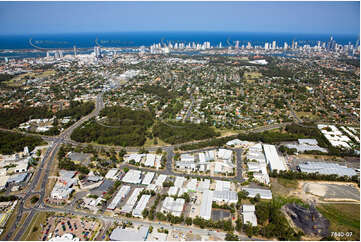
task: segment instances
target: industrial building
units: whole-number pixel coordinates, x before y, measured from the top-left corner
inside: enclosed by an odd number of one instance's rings
[[[279,171],[283,171],[286,170],[285,164],[284,163],[281,159],[278,154],[275,146],[274,145],[264,144],[263,146],[266,159],[267,163],[269,166],[271,171],[275,170]]]
[[[185,202],[185,199],[181,198],[177,198],[175,201],[173,197],[166,197],[163,203],[161,210],[162,213],[170,213],[174,216],[176,216],[180,217],[183,211],[184,206]]]
[[[200,182],[198,187],[198,191],[201,192],[206,191],[204,190],[209,190],[210,185],[210,181],[209,179],[205,179],[205,180]]]
[[[211,214],[213,198],[213,191],[208,190],[203,192],[202,197],[200,211],[200,217],[208,220],[211,218]]]
[[[257,218],[255,214],[255,205],[244,205],[242,206],[243,224],[247,224],[249,223],[253,226],[257,226]]]
[[[167,179],[167,175],[161,174],[160,174],[157,179],[155,183],[157,186],[162,187],[163,187],[163,184],[166,179]]]
[[[117,175],[117,174],[119,170],[117,168],[113,168],[109,170],[105,176],[106,179],[118,180],[119,178]]]
[[[298,139],[298,144],[286,144],[285,146],[290,149],[296,149],[298,153],[299,152],[312,151],[312,150],[319,151],[325,153],[327,153],[327,149],[318,146],[318,143],[316,139]]]
[[[142,211],[146,208],[147,202],[148,204],[150,197],[151,199],[151,195],[142,195],[142,196],[138,202],[137,206],[134,209],[132,213],[132,215],[136,217],[143,218],[142,212],[144,212]]]
[[[219,149],[217,153],[218,159],[222,160],[223,162],[227,162],[231,163],[232,161],[232,152],[233,154],[232,150],[223,149]]]
[[[179,188],[183,187],[183,185],[186,180],[186,179],[185,177],[177,176],[175,178],[174,186]]]
[[[232,203],[237,203],[238,201],[238,196],[236,192],[232,191],[214,191],[213,194],[213,201],[219,202]]]
[[[125,198],[127,194],[128,194],[130,190],[130,186],[125,185],[121,187],[121,188],[113,199],[111,203],[108,205],[107,209],[110,210],[114,210],[120,201]]]
[[[126,213],[130,213],[133,209],[137,201],[138,197],[138,195],[145,189],[141,188],[135,188],[132,194],[131,195],[128,199],[125,205],[122,207],[121,212]]]
[[[298,168],[301,172],[310,173],[317,173],[325,175],[330,175],[335,174],[339,176],[347,176],[351,177],[357,175],[357,174],[354,169],[346,167],[347,166],[342,166],[336,163],[313,162],[305,162],[307,163],[300,164],[299,163]]]
[[[167,194],[170,196],[174,196],[177,195],[178,189],[178,187],[173,186],[171,187],[170,187]]]
[[[140,184],[141,182],[141,171],[139,170],[132,170],[132,169],[128,171],[123,178],[122,181],[126,183]]]
[[[148,172],[145,176],[142,182],[143,185],[147,185],[151,184],[152,181],[154,177],[155,173],[153,172]]]
[[[347,149],[351,149],[351,147],[348,143],[352,143],[351,139],[342,133],[336,126],[332,125],[326,125],[318,124],[317,126],[318,128],[329,142],[330,142],[332,146],[337,147],[342,147]]]
[[[253,198],[258,194],[259,194],[261,199],[272,199],[272,194],[271,190],[262,189],[256,188],[243,188],[241,189],[248,192],[248,196],[249,198]]]
[[[231,183],[228,181],[216,180],[216,186],[215,191],[230,191],[231,187]]]
[[[118,227],[115,229],[113,231],[110,236],[110,240],[113,241],[146,241],[148,236],[149,228],[149,226],[143,226],[138,229],[128,228],[124,228]]]
[[[188,183],[186,187],[188,190],[188,191],[193,192],[195,192],[197,188],[197,179],[191,179]]]

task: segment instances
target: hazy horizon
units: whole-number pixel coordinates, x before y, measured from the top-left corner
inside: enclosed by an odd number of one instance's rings
[[[360,29],[360,2],[354,2],[0,2],[0,17],[1,35],[8,35],[70,33],[98,33],[135,32],[186,31],[217,32],[288,33],[331,34],[338,34],[359,35]]]

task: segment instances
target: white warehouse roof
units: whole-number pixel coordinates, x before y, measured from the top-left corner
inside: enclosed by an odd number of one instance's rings
[[[270,169],[271,171],[275,170],[280,171],[286,170],[286,168],[283,162],[278,155],[275,145],[271,145],[265,144],[263,145],[267,163],[270,165]]]
[[[355,171],[351,168],[346,167],[340,165],[336,163],[313,162],[312,162],[305,162],[307,163],[299,164],[299,167],[301,171],[301,172],[314,173],[318,172],[320,174],[329,175],[333,174],[337,174],[339,176],[347,176],[351,177],[357,175]]]
[[[153,172],[148,172],[145,176],[142,182],[142,184],[147,185],[149,185],[152,181],[154,177],[155,173]]]
[[[256,188],[242,188],[242,190],[244,190],[248,192],[248,197],[253,198],[258,194],[259,194],[262,199],[272,199],[272,194],[271,190],[262,189]]]
[[[133,216],[143,218],[143,217],[142,213],[144,209],[145,209],[148,202],[151,196],[152,195],[142,195],[142,196],[139,201],[135,209],[133,210],[132,214]]]
[[[128,183],[139,184],[141,181],[141,171],[139,170],[129,170],[123,178],[122,181]]]
[[[108,206],[107,209],[114,210],[115,208],[121,200],[121,199],[125,198],[128,193],[130,190],[130,186],[125,186],[127,185],[121,187],[121,188],[112,201]]]
[[[211,218],[211,214],[213,198],[213,191],[208,190],[203,192],[201,205],[200,210],[200,217],[208,220]]]
[[[135,188],[132,194],[129,198],[124,206],[122,207],[121,212],[127,213],[131,212],[138,198],[138,194],[139,195],[142,190],[143,192],[143,188]]]

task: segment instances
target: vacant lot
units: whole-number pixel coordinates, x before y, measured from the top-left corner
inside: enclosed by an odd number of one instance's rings
[[[346,232],[352,232],[352,236],[335,237],[339,240],[349,240],[360,241],[360,205],[356,204],[322,204],[317,207],[320,212],[330,221],[330,225],[329,230],[331,232],[342,232],[346,235]]]
[[[271,178],[271,185],[272,183],[271,189],[273,193],[283,196],[288,196],[291,192],[298,188],[298,181],[296,180],[292,180],[281,178]]]
[[[303,192],[311,194],[317,196],[326,201],[344,201],[342,200],[359,201],[360,199],[360,194],[358,189],[353,186],[349,184],[341,185],[343,184],[332,184],[316,182],[307,182],[303,184]]]

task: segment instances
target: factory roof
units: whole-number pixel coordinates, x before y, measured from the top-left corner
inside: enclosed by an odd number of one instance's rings
[[[173,186],[171,187],[170,187],[167,194],[170,196],[172,196],[176,195],[178,191],[178,187]]]
[[[122,199],[126,197],[126,196],[130,190],[130,186],[127,186],[125,185],[121,187],[121,188],[113,199],[111,203],[108,205],[107,209],[114,210],[115,208],[121,200]]]
[[[136,202],[137,202],[138,196],[140,193],[140,192],[144,190],[143,188],[135,188],[133,192],[129,198],[124,206],[122,207],[121,212],[127,213],[131,212]]]
[[[126,228],[124,229],[120,227],[118,227],[115,229],[113,231],[110,236],[110,240],[115,241],[145,241],[147,238],[148,234],[149,226],[143,226],[138,229],[134,229]]]
[[[236,192],[232,191],[214,191],[213,194],[213,200],[217,201],[232,202],[236,203],[238,200],[238,196]]]
[[[347,166],[342,166],[336,163],[313,162],[312,162],[305,162],[307,163],[299,164],[299,168],[301,172],[314,173],[318,172],[320,174],[328,175],[335,174],[339,176],[349,176],[351,177],[357,175],[354,169],[346,167]]]
[[[200,182],[198,186],[198,190],[202,192],[202,191],[209,190],[210,185],[210,181],[209,179],[205,179],[205,180]]]
[[[161,186],[162,187],[164,182],[167,178],[167,175],[161,174],[160,174],[157,179],[155,183],[157,186]]]
[[[200,212],[200,217],[204,218],[209,220],[211,218],[211,214],[213,198],[213,191],[207,190],[203,192],[201,203]]]
[[[257,226],[257,218],[255,214],[255,205],[243,205],[243,213],[242,211],[243,219],[243,223],[245,224],[249,223],[253,226]]]
[[[174,186],[179,188],[183,187],[183,185],[186,179],[185,177],[177,176],[176,176],[174,184]]]
[[[175,201],[173,197],[166,197],[163,203],[162,208],[163,211],[169,212],[176,216],[180,217],[184,207],[185,201],[185,199],[181,198],[177,198]]]
[[[285,170],[286,170],[286,168],[283,162],[280,158],[278,154],[275,146],[273,145],[264,144],[263,146],[267,162],[270,166],[271,171],[276,170],[280,171]]]
[[[138,202],[137,205],[134,209],[132,213],[133,216],[139,217],[143,217],[142,213],[144,209],[145,209],[148,202],[151,196],[152,195],[142,195],[142,196]]]
[[[141,171],[139,170],[134,170],[132,169],[128,171],[123,178],[122,181],[128,183],[139,184],[141,181]]]
[[[231,186],[231,183],[228,181],[226,181],[216,180],[216,186],[215,190],[218,191],[229,191]]]
[[[118,173],[118,169],[117,168],[113,168],[109,170],[105,176],[105,178],[110,179],[117,179],[116,174]]]
[[[149,185],[152,181],[154,177],[155,173],[153,172],[148,172],[145,176],[142,182],[142,184],[147,185]]]
[[[271,190],[262,189],[256,188],[245,188],[247,187],[241,189],[244,190],[248,192],[248,197],[254,198],[258,193],[262,199],[272,199],[272,194]]]

